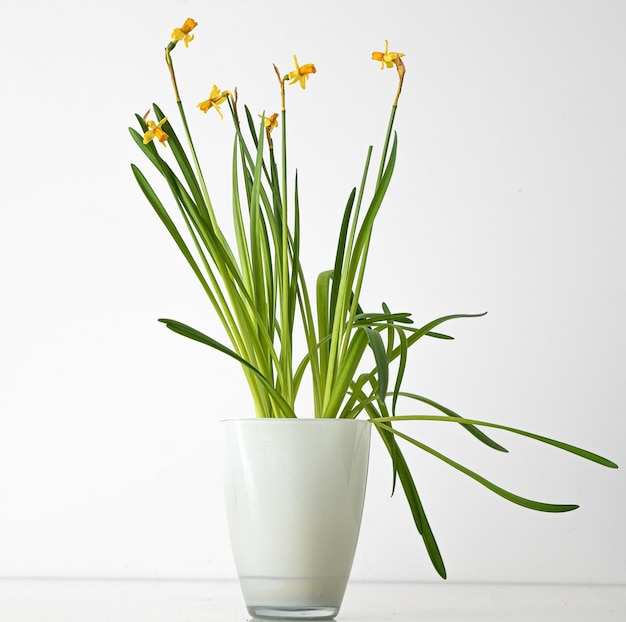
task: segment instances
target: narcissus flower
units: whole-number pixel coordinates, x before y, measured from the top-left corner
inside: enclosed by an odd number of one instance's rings
[[[268,117],[264,117],[264,126],[270,133],[274,128],[278,127],[278,113],[274,113]],[[263,118],[263,115],[259,115],[260,118]]]
[[[385,52],[372,52],[372,60],[379,61],[381,62],[381,69],[394,67],[395,63],[395,59],[405,56],[405,54],[397,52],[389,52],[388,47],[388,42],[389,41],[385,40]]]
[[[286,78],[290,80],[289,85],[299,82],[302,89],[306,89],[306,82],[310,74],[316,73],[316,69],[314,65],[309,63],[301,66],[299,66],[296,56],[294,54],[294,58],[295,70],[290,72]]]
[[[223,116],[219,108],[219,107],[227,98],[230,93],[228,90],[222,91],[214,84],[208,99],[197,104],[201,111],[205,113],[212,107],[217,111],[221,118],[223,118]]]
[[[191,18],[187,18],[181,28],[175,28],[172,32],[171,37],[176,43],[182,40],[187,48],[188,47],[188,43],[194,39],[194,35],[188,34],[197,26],[197,22]]]
[[[151,120],[146,121],[144,116],[144,120],[148,126],[149,130],[144,133],[143,144],[147,144],[156,139],[165,146],[167,145],[165,143],[169,137],[167,133],[162,130],[162,125],[167,121],[167,117],[163,118],[158,124]]]

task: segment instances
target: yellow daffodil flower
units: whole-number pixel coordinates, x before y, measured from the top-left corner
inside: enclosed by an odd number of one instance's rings
[[[167,121],[167,117],[165,117],[157,124],[151,120],[147,120],[146,123],[149,128],[149,130],[144,133],[143,144],[147,144],[156,139],[165,146],[167,145],[165,143],[169,137],[162,129],[162,125]]]
[[[216,110],[222,119],[223,117],[219,107],[227,98],[230,93],[228,90],[222,91],[214,84],[208,99],[197,104],[201,111],[205,113],[212,107],[216,109]]]
[[[182,40],[187,48],[188,47],[188,43],[194,39],[194,35],[188,34],[198,25],[192,18],[187,18],[181,28],[175,28],[172,32],[171,37],[175,43],[176,43]]]
[[[381,62],[381,70],[385,68],[385,67],[390,68],[394,67],[395,63],[395,59],[405,56],[405,54],[397,52],[389,52],[388,47],[388,42],[389,41],[385,40],[385,52],[372,52],[372,60],[379,61]]]
[[[296,56],[294,55],[295,70],[290,72],[286,78],[290,80],[289,85],[299,82],[302,89],[306,89],[306,82],[310,74],[316,73],[316,69],[314,65],[309,63],[301,66],[299,66]]]
[[[278,113],[275,113],[267,117],[264,118],[264,126],[270,133],[274,128],[278,127]],[[263,115],[259,115],[260,118],[263,118]]]

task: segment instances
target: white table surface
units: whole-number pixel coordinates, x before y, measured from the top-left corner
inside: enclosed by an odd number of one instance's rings
[[[350,582],[337,622],[383,622],[458,621],[505,622],[528,621],[539,622],[572,621],[579,622],[626,621],[626,586],[468,584],[442,583],[384,583]],[[251,619],[246,610],[237,583],[233,581],[139,580],[0,579],[0,621],[12,622],[246,622]]]

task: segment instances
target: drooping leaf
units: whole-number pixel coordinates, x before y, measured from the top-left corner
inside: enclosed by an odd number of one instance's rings
[[[389,418],[389,421],[439,421],[449,423],[457,423],[464,427],[477,426],[484,426],[502,430],[533,439],[546,444],[551,445],[560,449],[601,465],[610,468],[619,468],[616,463],[604,457],[582,448],[547,437],[517,428],[496,423],[472,419],[463,418],[457,415],[447,417],[435,415],[401,415]]]
[[[389,426],[374,419],[373,423],[381,426],[407,441],[439,459],[473,479],[505,499],[526,508],[545,512],[567,512],[578,508],[580,506],[573,504],[557,504],[535,501],[521,496],[511,492],[497,485],[471,470],[414,438],[400,432],[396,429]]]
[[[199,331],[178,321],[169,319],[158,319],[162,322],[172,331],[211,347],[223,353],[237,361],[252,372],[260,381],[272,397],[284,417],[296,417],[292,409],[279,392],[275,389],[270,380],[263,375],[256,367],[229,348],[214,339]]]

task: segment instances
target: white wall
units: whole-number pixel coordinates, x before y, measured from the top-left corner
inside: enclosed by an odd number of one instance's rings
[[[469,416],[515,425],[584,446],[626,465],[624,414],[626,161],[626,4],[617,0],[392,2],[182,1],[2,2],[3,42],[0,109],[0,576],[233,577],[219,481],[218,419],[252,414],[237,365],[167,331],[155,318],[173,316],[214,334],[220,334],[196,283],[134,184],[128,163],[142,161],[125,128],[155,100],[175,116],[162,50],[172,27],[191,15],[200,23],[190,50],[176,49],[179,77],[190,105],[204,98],[213,83],[238,92],[257,111],[277,104],[272,61],[288,71],[293,53],[319,69],[306,92],[289,91],[293,162],[300,170],[307,264],[311,275],[331,265],[332,245],[345,199],[359,175],[367,144],[380,145],[394,88],[393,72],[380,72],[368,56],[388,38],[393,48],[405,52],[408,73],[396,123],[401,147],[393,186],[376,232],[365,301],[413,312],[420,323],[445,313],[489,311],[487,317],[449,325],[455,342],[426,344],[414,354],[409,386]],[[626,582],[624,475],[530,442],[494,433],[511,451],[506,457],[480,446],[459,429],[408,427],[448,454],[516,492],[548,501],[581,503],[581,509],[566,515],[538,514],[511,505],[433,459],[407,450],[452,580]],[[391,467],[375,441],[362,536],[353,577],[428,581],[435,578],[400,495],[390,500]],[[216,145],[204,154],[214,174],[215,195],[227,211],[230,126],[194,116],[198,133],[214,132]]]

